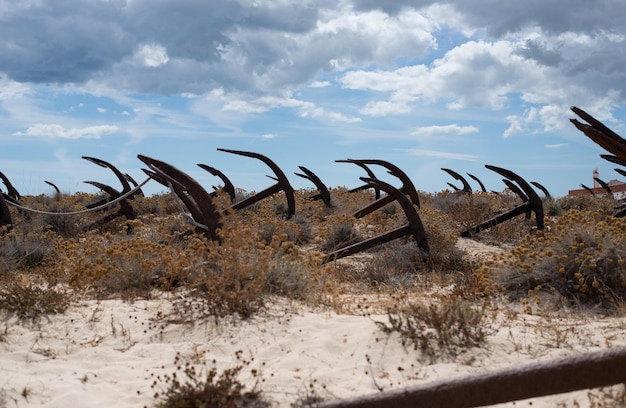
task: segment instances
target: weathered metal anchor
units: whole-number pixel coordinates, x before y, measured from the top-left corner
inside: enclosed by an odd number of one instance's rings
[[[7,191],[6,195],[7,195],[11,198],[17,202],[21,197],[21,196],[17,190],[12,184],[8,178],[1,172],[0,173],[0,177],[5,185],[7,189]]]
[[[9,179],[0,171],[0,178],[5,185],[7,189],[7,193],[1,193],[3,196],[3,200],[6,200],[4,204],[6,207],[6,201],[7,201],[14,204],[18,204],[21,196],[17,189],[13,186]],[[5,214],[0,217],[3,219],[8,216],[8,220],[11,221],[11,217],[8,209]],[[27,218],[29,217],[29,214],[25,213],[19,208],[18,209],[19,213]],[[9,224],[0,223],[0,225],[7,225]],[[8,223],[11,224],[11,222]]]
[[[613,193],[609,185],[604,181],[596,177],[594,177],[594,179],[605,191],[609,197],[613,197]]]
[[[59,188],[53,183],[49,181],[45,180],[44,181],[45,183],[49,185],[54,189],[56,194],[61,194],[61,192]]]
[[[594,191],[589,187],[583,184],[580,185],[580,186],[587,191],[593,196],[595,197],[596,195]]]
[[[276,176],[277,183],[256,194],[234,204],[231,206],[235,210],[239,210],[244,208],[270,196],[278,192],[283,191],[286,197],[288,209],[287,214],[288,219],[295,214],[295,202],[294,191],[286,176],[280,168],[271,160],[265,156],[257,153],[219,148],[216,150],[254,158],[261,160],[273,171]]]
[[[107,190],[100,188],[111,196],[109,197],[87,205],[87,208],[91,208],[99,206],[120,196],[132,190],[127,178],[122,172],[109,162],[94,157],[82,156],[82,158],[95,164],[101,167],[110,169],[113,172],[120,182],[122,186],[122,190],[121,192],[107,185]],[[85,181],[85,183],[91,184],[99,188],[105,184],[89,181]],[[132,196],[128,197],[132,199]]]
[[[575,119],[570,119],[571,123],[593,141],[604,149],[613,155],[601,155],[601,157],[607,160],[626,167],[626,140],[589,114],[575,106],[570,109],[589,124],[584,124]]]
[[[458,173],[450,169],[445,168],[441,168],[441,169],[449,174],[454,178],[459,181],[463,184],[463,188],[461,189],[455,187],[455,186],[451,185],[455,190],[455,191],[466,194],[472,194],[472,189],[467,180]]]
[[[487,192],[487,191],[484,185],[481,180],[477,177],[469,173],[467,173],[467,175],[478,183],[482,191],[483,192]]]
[[[377,179],[377,178],[373,172],[366,164],[362,163],[358,162],[360,163],[354,163],[366,171],[368,178],[373,179]],[[355,192],[372,188],[372,186],[367,183],[359,187],[354,188],[348,191],[349,192]],[[377,201],[380,197],[380,189],[376,188],[374,188],[375,192],[375,198]]]
[[[318,189],[319,193],[308,198],[314,200],[321,200],[327,208],[332,208],[330,192],[326,186],[317,175],[305,167],[303,166],[298,166],[304,174],[298,173],[293,173],[296,175],[303,178],[310,180]]]
[[[233,184],[224,173],[213,167],[209,166],[205,164],[197,164],[197,165],[211,174],[218,177],[222,180],[224,184],[223,189],[229,196],[232,204],[236,201],[236,195],[235,188]],[[219,190],[216,186],[212,187],[216,190],[209,194],[213,197],[215,197]]]
[[[475,226],[469,228],[461,232],[461,237],[467,237],[511,219],[519,215],[529,212],[534,212],[536,220],[536,226],[538,230],[543,229],[544,223],[544,219],[543,204],[541,199],[530,185],[520,176],[509,170],[494,166],[489,165],[485,165],[485,167],[505,177],[509,180],[513,180],[520,187],[527,199],[524,203],[508,211]]]
[[[344,160],[335,160],[335,162],[339,162],[359,164],[373,164],[382,166],[388,169],[388,173],[398,178],[402,181],[402,187],[398,190],[409,197],[411,202],[420,208],[419,198],[416,190],[410,178],[398,167],[384,160],[368,159],[346,159]],[[363,208],[352,214],[356,218],[361,218],[374,211],[394,201],[396,199],[388,195],[380,198]],[[378,186],[375,182],[374,186]]]
[[[203,232],[209,240],[218,241],[217,229],[221,227],[221,217],[216,208],[208,192],[193,178],[170,164],[140,154],[137,157],[149,167],[152,171],[143,171],[156,181],[162,184],[170,186],[175,194],[180,198],[190,212],[197,228]]]
[[[120,207],[118,211],[107,215],[85,228],[87,230],[97,227],[102,226],[118,217],[125,216],[127,220],[132,220],[136,219],[136,213],[134,209],[130,204],[126,198],[119,201]],[[112,200],[114,200],[124,195],[108,185],[92,181],[84,181],[100,189],[109,195]]]
[[[86,205],[87,208],[94,208],[102,205],[110,201],[115,200],[131,191],[131,188],[127,178],[122,172],[109,162],[97,158],[86,156],[82,156],[82,158],[95,164],[101,167],[110,169],[116,176],[122,185],[123,190],[121,192],[114,188],[105,184],[94,181],[85,181],[85,183],[95,186],[109,195],[107,198]],[[118,211],[106,216],[92,224],[88,229],[102,225],[120,216],[124,216],[129,220],[134,220],[136,217],[136,212],[128,200],[132,198],[137,192],[119,201],[120,207]]]
[[[6,226],[8,230],[12,230],[12,224],[13,224],[11,215],[8,207],[6,203],[4,198],[5,194],[4,193],[0,193],[0,227],[2,227]]]
[[[543,185],[538,182],[534,181],[531,181],[530,183],[539,189],[544,193],[546,198],[550,199],[551,197],[550,193],[549,192]]]
[[[418,247],[426,252],[430,251],[425,230],[421,220],[413,204],[405,194],[405,193],[382,181],[373,179],[361,178],[364,182],[373,184],[371,185],[382,190],[390,197],[399,203],[407,218],[408,223],[403,226],[382,234],[348,246],[337,250],[324,256],[322,263],[325,263],[357,253],[374,247],[407,235],[412,235]]]

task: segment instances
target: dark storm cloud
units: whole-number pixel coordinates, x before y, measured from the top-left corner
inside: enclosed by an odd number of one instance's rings
[[[544,32],[554,34],[568,31],[579,33],[592,33],[599,30],[615,30],[623,31],[626,23],[625,4],[618,0],[599,0],[595,1],[577,0],[566,1],[552,0],[502,1],[492,0],[483,0],[465,1],[457,0],[450,3],[467,18],[469,23],[479,27],[484,27],[488,33],[497,37],[523,29],[536,26],[541,28]]]
[[[50,0],[33,6],[24,6],[17,2],[6,2],[2,7],[0,18],[0,71],[17,81],[24,82],[80,82],[86,80],[94,72],[105,69],[113,62],[132,51],[133,41],[119,24],[123,17],[119,3],[90,2],[88,7],[81,1]]]
[[[285,50],[275,44],[275,38],[249,35],[246,42],[238,42],[236,33],[243,28],[249,32],[301,33],[311,29],[317,23],[317,9],[304,5],[265,5],[249,7],[234,1],[221,1],[191,0],[182,2],[169,0],[95,1],[71,1],[51,0],[27,5],[5,1],[0,4],[0,72],[19,82],[52,83],[81,83],[94,78],[105,77],[110,73],[120,72],[127,76],[122,82],[132,81],[137,74],[139,82],[152,83],[150,76],[168,75],[175,80],[179,77],[182,82],[180,89],[174,83],[161,86],[176,91],[187,91],[185,84],[212,83],[230,78],[241,67],[233,67],[226,63],[219,66],[210,66],[222,61],[223,53],[236,48],[249,75],[285,57]],[[170,60],[179,60],[177,64],[148,72],[144,69],[121,66],[144,44],[163,46]],[[248,81],[239,77],[238,81],[245,88]]]
[[[549,49],[545,42],[528,39],[525,43],[517,52],[520,55],[526,58],[534,60],[543,65],[550,66],[555,66],[564,61],[564,59],[560,52],[554,49]]]

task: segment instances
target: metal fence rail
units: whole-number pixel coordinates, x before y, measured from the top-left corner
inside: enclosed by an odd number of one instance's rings
[[[452,408],[484,406],[536,397],[545,396],[580,390],[612,385],[626,382],[626,347],[587,353],[581,355],[528,364],[495,371],[394,390],[348,399],[325,402],[315,406],[322,408],[360,408],[407,407]]]

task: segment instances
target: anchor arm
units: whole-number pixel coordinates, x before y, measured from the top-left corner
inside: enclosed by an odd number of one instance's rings
[[[235,202],[236,198],[235,188],[233,184],[230,180],[224,173],[213,167],[199,163],[198,166],[207,171],[214,176],[218,177],[222,180],[224,184],[223,188],[229,196],[231,200],[231,202]]]
[[[487,192],[487,191],[484,185],[481,180],[477,177],[469,173],[467,173],[469,177],[476,181],[479,185],[482,191],[483,192]]]
[[[82,158],[104,168],[109,168],[116,176],[122,185],[123,189],[121,195],[131,190],[130,184],[124,174],[112,164],[104,160],[93,157],[86,156],[82,156]]]
[[[276,185],[265,190],[258,194],[259,198],[252,197],[246,201],[249,205],[281,190],[285,193],[288,207],[288,217],[295,215],[295,200],[294,191],[285,174],[274,162],[267,157],[257,153],[219,148],[216,150],[225,152],[244,156],[258,159],[265,163],[274,173],[278,179],[278,181]],[[237,209],[244,208],[240,202],[233,205],[233,208]]]
[[[298,166],[304,174],[295,173],[297,176],[305,178],[311,181],[318,189],[319,193],[311,197],[311,199],[319,199],[323,201],[326,207],[331,207],[331,199],[329,190],[326,186],[317,175],[305,167],[303,166]]]
[[[463,186],[462,192],[467,194],[471,194],[472,193],[472,189],[467,180],[458,173],[450,169],[446,168],[442,168],[441,170],[445,171],[458,181],[462,182]]]

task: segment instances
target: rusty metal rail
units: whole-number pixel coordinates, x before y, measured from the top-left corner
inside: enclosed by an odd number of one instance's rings
[[[324,402],[314,406],[321,408],[365,408],[408,407],[452,408],[487,406],[502,403],[618,384],[626,381],[626,347],[594,352],[514,367],[448,380],[437,381],[432,383],[388,391],[343,400]]]

